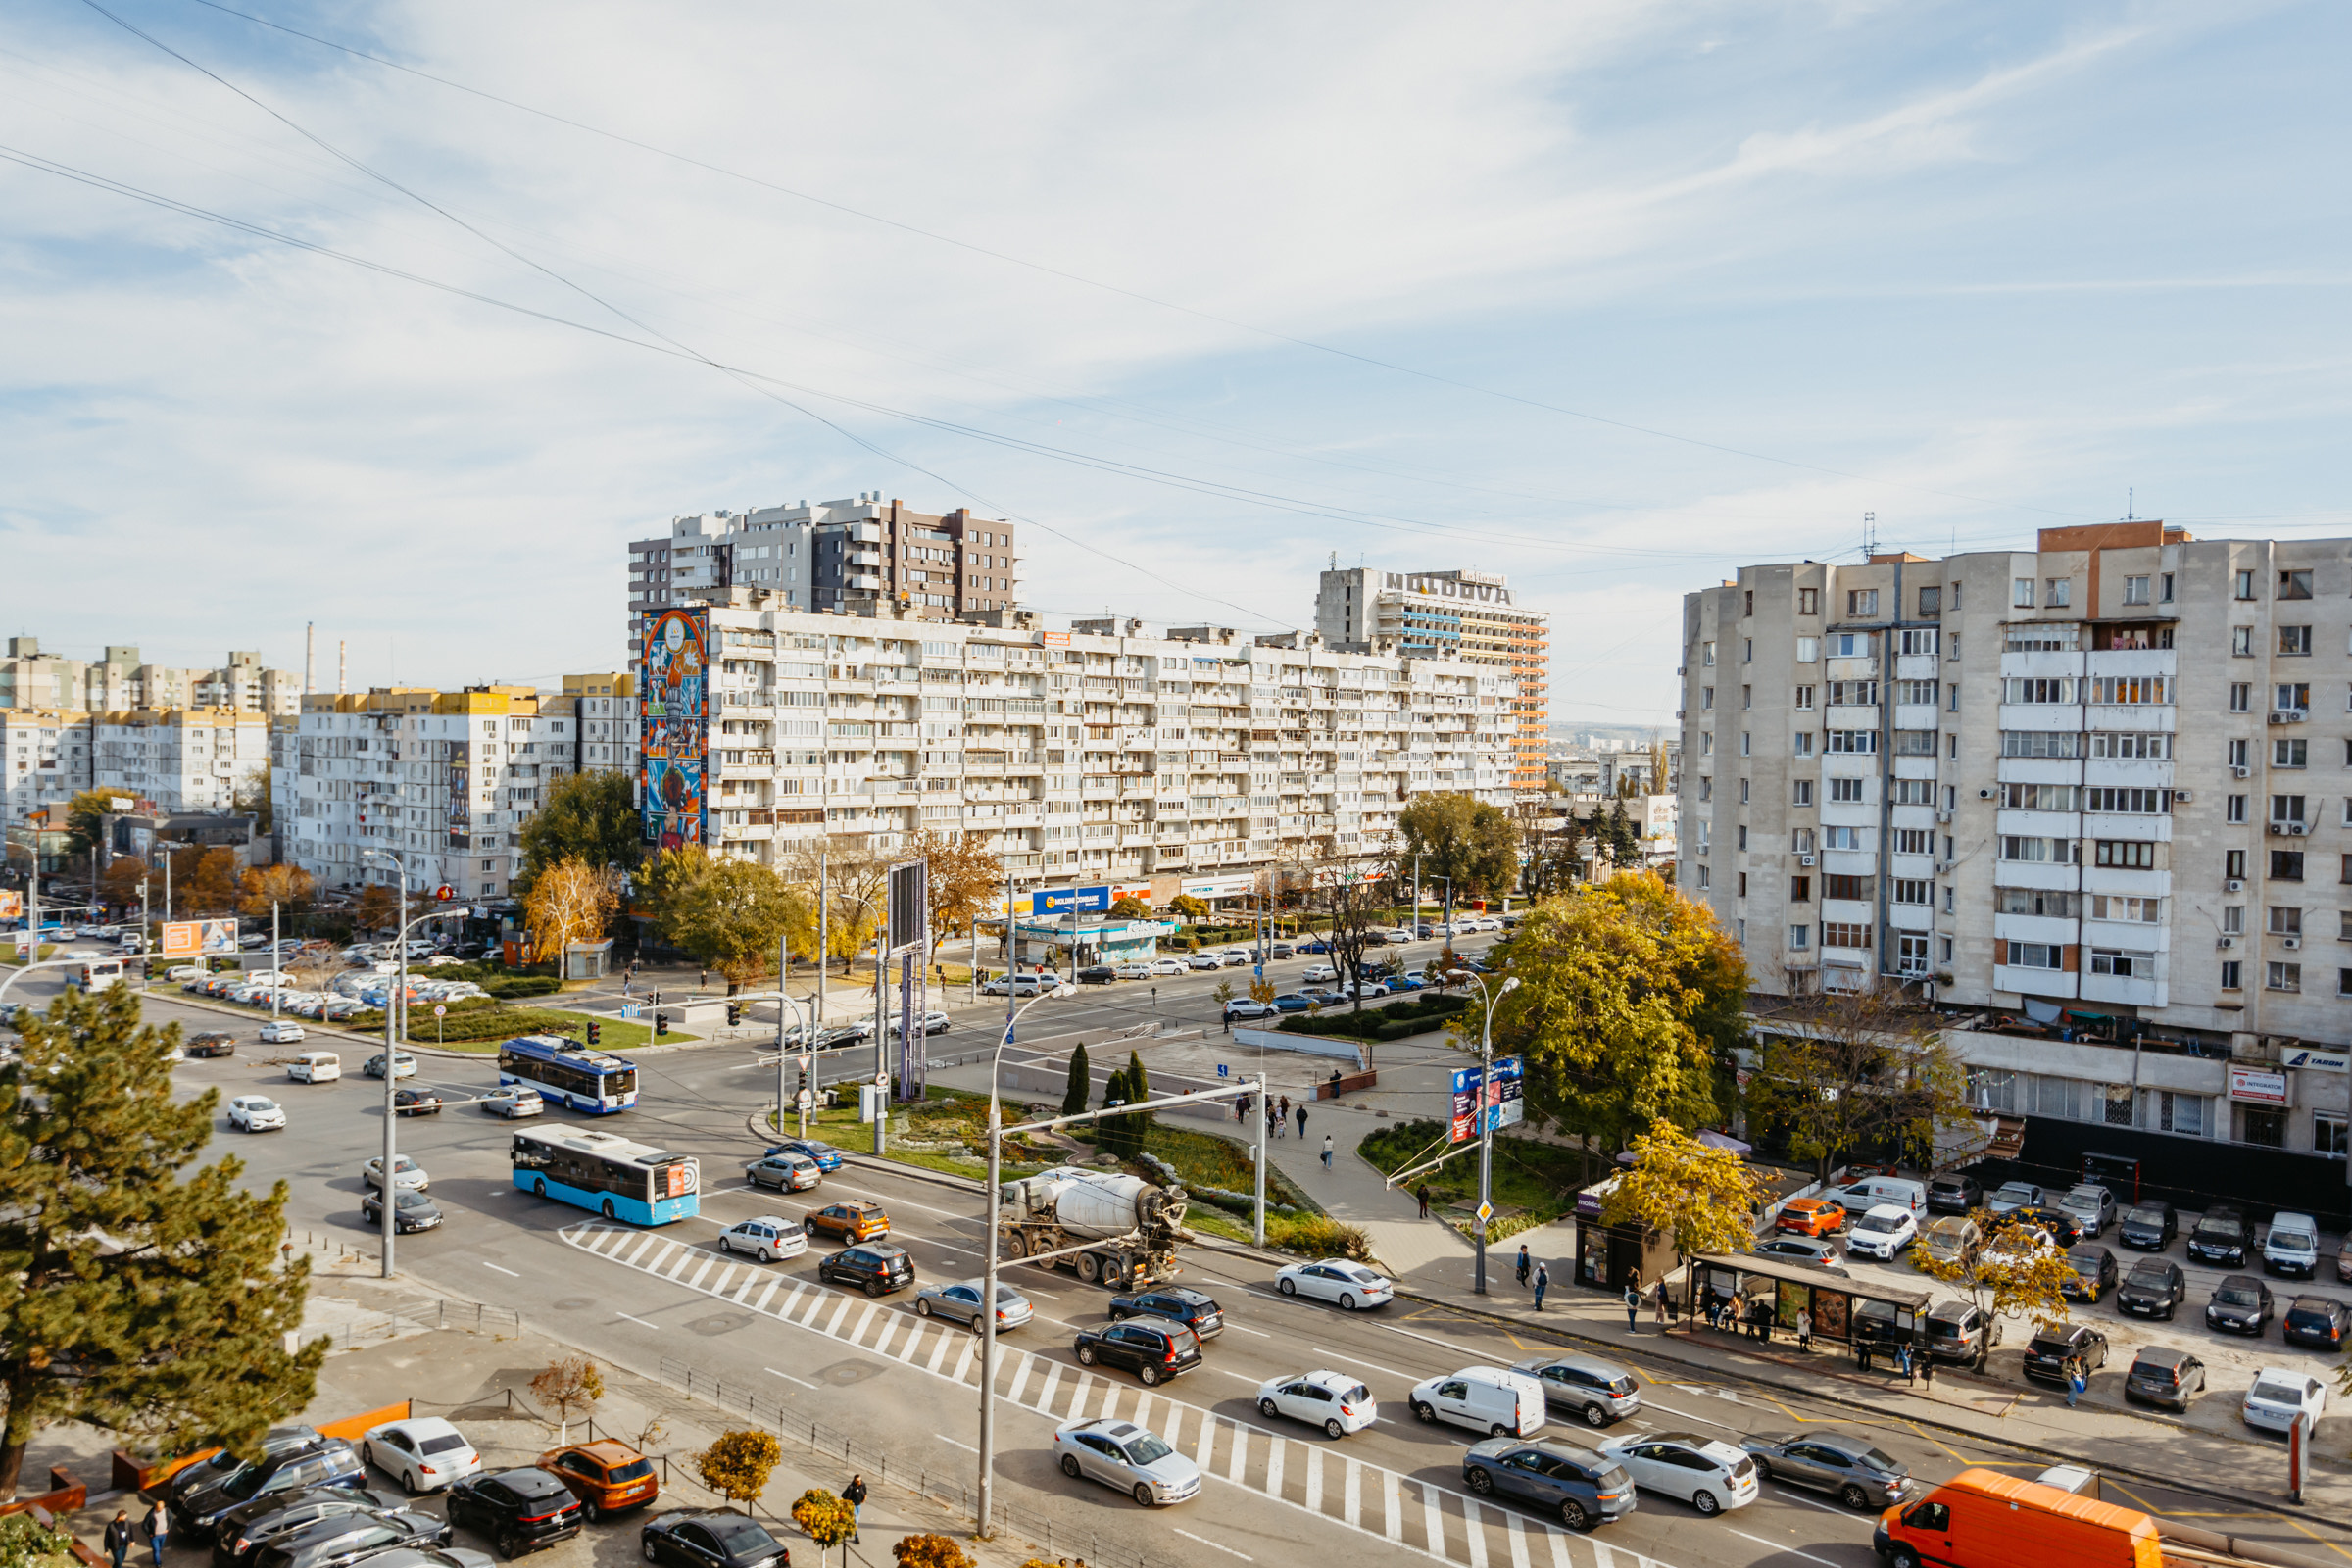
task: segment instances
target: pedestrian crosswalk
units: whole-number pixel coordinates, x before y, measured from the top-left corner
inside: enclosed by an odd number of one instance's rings
[[[1117,1416],[1148,1427],[1198,1463],[1204,1476],[1253,1492],[1355,1533],[1469,1568],[1664,1568],[1641,1553],[1554,1526],[1512,1504],[1482,1501],[1459,1489],[1364,1461],[1348,1453],[1347,1443],[1296,1436],[1222,1415],[1159,1390],[1110,1378],[999,1342],[998,1397],[1059,1422],[1086,1416]],[[561,1232],[571,1247],[977,1391],[980,1342],[968,1329],[915,1316],[909,1308],[864,1298],[784,1276],[771,1265],[741,1263],[684,1242],[626,1228],[585,1222]]]

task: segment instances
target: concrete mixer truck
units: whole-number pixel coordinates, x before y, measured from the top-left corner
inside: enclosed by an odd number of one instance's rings
[[[1097,1242],[1056,1258],[1040,1260],[1038,1267],[1072,1267],[1082,1280],[1122,1290],[1164,1282],[1178,1273],[1177,1245],[1198,1240],[1182,1223],[1188,1200],[1181,1186],[1159,1187],[1136,1176],[1066,1166],[1005,1184],[1001,1190],[1000,1232],[1004,1257],[1018,1259]]]

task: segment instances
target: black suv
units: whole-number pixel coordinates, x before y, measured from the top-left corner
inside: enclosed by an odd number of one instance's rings
[[[451,1524],[468,1528],[494,1540],[501,1556],[508,1558],[577,1536],[583,1528],[583,1513],[576,1499],[562,1480],[551,1472],[531,1467],[470,1477],[454,1484],[448,1491],[447,1516]]]
[[[2208,1326],[2218,1331],[2262,1336],[2274,1310],[2274,1300],[2267,1283],[2254,1276],[2230,1275],[2223,1278],[2215,1288],[2204,1313]]]
[[[860,1244],[819,1260],[818,1280],[857,1286],[871,1298],[911,1285],[915,1274],[909,1253],[895,1244],[877,1241]]]
[[[217,1522],[212,1557],[215,1568],[235,1568],[260,1547],[288,1533],[303,1531],[322,1520],[400,1506],[394,1495],[349,1489],[327,1488],[293,1494],[273,1494],[232,1510]]]
[[[755,1564],[775,1563],[777,1568],[790,1568],[790,1551],[760,1524],[735,1509],[710,1508],[678,1510],[645,1522],[641,1530],[641,1556],[659,1568],[752,1568]]]
[[[2352,1311],[2343,1302],[2328,1298],[2309,1296],[2295,1298],[2290,1302],[2283,1321],[2283,1337],[2288,1342],[2330,1350],[2341,1348],[2352,1330]]]
[[[2217,1204],[2205,1211],[2192,1230],[2186,1248],[2187,1256],[2192,1260],[2231,1266],[2243,1266],[2253,1247],[2253,1225],[2240,1211],[2230,1205]]]
[[[2061,1292],[2065,1298],[2095,1302],[2104,1294],[2115,1287],[2119,1271],[2116,1256],[2109,1249],[2093,1244],[2082,1244],[2070,1249],[2065,1255],[2072,1275],[2062,1283]]]
[[[2104,1333],[2085,1325],[2077,1324],[2037,1331],[2024,1354],[2023,1373],[2030,1379],[2063,1385],[2067,1379],[2067,1362],[2080,1359],[2087,1375],[2104,1365],[2110,1349]]]
[[[1965,1215],[1983,1205],[1983,1189],[1975,1178],[1964,1175],[1948,1175],[1932,1178],[1929,1183],[1926,1203],[1929,1212],[1941,1215]]]
[[[366,1467],[356,1447],[345,1440],[313,1437],[315,1442],[265,1456],[264,1460],[242,1467],[226,1478],[209,1483],[172,1498],[170,1507],[173,1534],[194,1542],[211,1539],[219,1523],[230,1512],[260,1497],[328,1487],[366,1490]]]
[[[170,1505],[178,1498],[204,1487],[225,1481],[249,1464],[225,1448],[220,1448],[181,1467],[145,1494]],[[270,1428],[264,1436],[264,1457],[321,1445],[326,1441],[316,1429],[306,1424]]]
[[[2185,1278],[2179,1265],[2166,1258],[2150,1257],[2136,1262],[2116,1291],[2116,1307],[2123,1314],[2171,1320],[2185,1298]]]
[[[1109,985],[1115,983],[1117,977],[1115,967],[1108,965],[1091,965],[1077,970],[1074,977],[1077,983],[1084,985]]]
[[[1169,1319],[1187,1325],[1202,1342],[1220,1334],[1224,1325],[1220,1303],[1202,1292],[1187,1288],[1164,1288],[1112,1297],[1107,1313],[1113,1322],[1129,1317],[1150,1316]]]
[[[2116,1236],[2122,1245],[2138,1250],[2161,1251],[2167,1249],[2178,1232],[2178,1213],[2168,1200],[2149,1200],[2133,1205],[2123,1216]]]
[[[1099,1362],[1135,1371],[1145,1385],[1153,1386],[1197,1367],[1203,1361],[1199,1339],[1190,1329],[1172,1321],[1157,1319],[1137,1319],[1081,1331],[1073,1342],[1078,1362],[1090,1368]]]

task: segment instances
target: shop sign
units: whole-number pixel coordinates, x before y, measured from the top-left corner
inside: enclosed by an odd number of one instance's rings
[[[2230,1100],[2245,1102],[2282,1106],[2288,1103],[2287,1079],[2283,1071],[2231,1065],[2228,1070],[2228,1095]]]
[[[2341,1051],[2305,1048],[2294,1048],[2282,1052],[2280,1062],[2281,1068],[2344,1072],[2352,1068],[2352,1053]]]
[[[1483,1118],[1480,1114],[1481,1070],[1476,1067],[1455,1069],[1452,1075],[1452,1109],[1449,1140],[1457,1144],[1481,1133],[1519,1123],[1523,1118],[1524,1058],[1516,1056],[1494,1060],[1486,1075]]]

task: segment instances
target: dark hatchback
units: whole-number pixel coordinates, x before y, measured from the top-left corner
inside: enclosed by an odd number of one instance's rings
[[[405,1087],[397,1090],[394,1097],[395,1114],[401,1116],[438,1115],[443,1107],[443,1099],[439,1093],[430,1089]]]
[[[2228,1205],[2216,1205],[2203,1213],[2190,1233],[2185,1252],[2191,1260],[2230,1266],[2243,1266],[2253,1247],[2253,1225],[2240,1211]]]
[[[1929,1351],[1939,1360],[1956,1363],[1982,1360],[2000,1340],[2002,1328],[1993,1316],[1972,1302],[1949,1298],[1932,1308],[1925,1321]]]
[[[1203,1342],[1220,1334],[1225,1324],[1219,1303],[1205,1293],[1188,1288],[1165,1288],[1112,1297],[1107,1313],[1113,1322],[1124,1318],[1148,1316],[1166,1318],[1186,1325]]]
[[[2118,1261],[2112,1250],[2093,1244],[2083,1244],[2071,1249],[2065,1255],[2071,1274],[2061,1285],[2061,1294],[2069,1298],[2095,1302],[2115,1288],[2118,1277]]]
[[[1567,1444],[1501,1437],[1475,1443],[1464,1451],[1463,1474],[1469,1490],[1480,1496],[1502,1495],[1531,1504],[1559,1518],[1572,1531],[1630,1515],[1639,1506],[1635,1485],[1624,1467],[1591,1450]]]
[[[2062,1385],[2066,1382],[2068,1360],[2081,1360],[2087,1374],[2103,1366],[2110,1350],[2105,1334],[2085,1325],[2077,1324],[2037,1331],[2025,1351],[2022,1370],[2029,1379]]]
[[[2274,1312],[2274,1299],[2268,1285],[2256,1276],[2231,1275],[2220,1280],[2204,1311],[2208,1326],[2218,1331],[2261,1337]]]
[[[2352,1311],[2341,1301],[2322,1297],[2298,1297],[2290,1301],[2282,1323],[2283,1338],[2288,1342],[2325,1349],[2341,1349],[2352,1331]]]
[[[252,1556],[256,1568],[349,1568],[361,1559],[399,1547],[439,1547],[448,1544],[453,1529],[449,1523],[425,1513],[402,1509],[377,1511],[322,1520],[279,1538],[257,1549]]]
[[[2202,1362],[2191,1353],[2175,1348],[2152,1346],[2141,1350],[2127,1374],[2124,1393],[2128,1401],[2150,1403],[2184,1413],[2192,1400],[2205,1390],[2206,1376]]]
[[[1929,1183],[1926,1205],[1929,1212],[1940,1215],[1965,1215],[1984,1204],[1982,1185],[1974,1178],[1964,1175],[1934,1177]]]
[[[646,1562],[668,1568],[790,1568],[790,1550],[755,1519],[730,1508],[677,1510],[647,1521],[641,1530],[641,1554]]]
[[[288,1533],[306,1530],[322,1520],[401,1506],[395,1495],[349,1489],[326,1488],[290,1494],[273,1494],[230,1511],[217,1523],[212,1557],[216,1568],[233,1568],[260,1547]]]
[[[2115,1303],[2118,1311],[2127,1315],[2171,1320],[2185,1298],[2185,1277],[2179,1265],[2166,1258],[2145,1258],[2135,1263],[2116,1291]]]
[[[187,1037],[183,1050],[189,1057],[219,1057],[232,1055],[235,1051],[236,1041],[233,1034],[216,1031],[205,1031]]]
[[[344,1439],[320,1439],[318,1445],[270,1455],[256,1464],[245,1466],[223,1481],[215,1482],[173,1498],[170,1510],[173,1534],[195,1541],[210,1540],[221,1519],[238,1507],[262,1497],[327,1487],[366,1490],[367,1470],[356,1448]]]
[[[2117,1239],[2125,1247],[2139,1250],[2163,1251],[2178,1235],[2178,1213],[2169,1201],[2155,1200],[2136,1204],[2126,1212],[2119,1226]]]
[[[1200,1339],[1190,1329],[1172,1321],[1156,1319],[1132,1319],[1098,1329],[1082,1330],[1075,1338],[1073,1349],[1080,1364],[1090,1366],[1102,1364],[1133,1370],[1144,1384],[1151,1387],[1198,1367],[1202,1361]]]
[[[494,1540],[500,1555],[509,1558],[575,1537],[583,1529],[583,1512],[569,1489],[554,1474],[533,1467],[473,1476],[456,1483],[448,1491],[447,1514],[450,1522]]]
[[[1112,985],[1117,979],[1115,967],[1106,965],[1092,965],[1076,970],[1074,978],[1080,985]]]
[[[910,1256],[902,1247],[886,1242],[866,1242],[822,1258],[818,1266],[819,1281],[856,1286],[871,1298],[905,1288],[913,1282],[914,1271]]]
[[[2046,1205],[2025,1205],[1997,1217],[1992,1228],[1996,1231],[2010,1224],[2022,1224],[2034,1226],[2048,1235],[2061,1250],[2071,1250],[2082,1240],[2082,1229],[2080,1219],[2069,1211]]]

